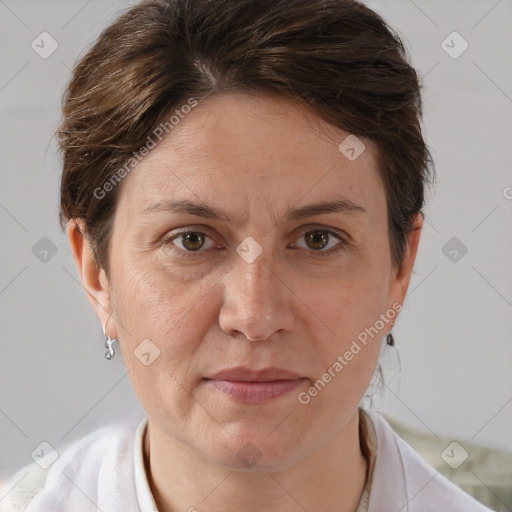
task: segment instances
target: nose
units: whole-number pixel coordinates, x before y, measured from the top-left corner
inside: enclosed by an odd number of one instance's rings
[[[282,335],[293,330],[295,319],[290,301],[292,296],[289,290],[273,270],[267,257],[263,253],[250,263],[239,257],[235,258],[234,268],[224,277],[224,297],[219,316],[219,323],[224,332],[233,337],[246,338],[252,341],[264,340],[278,334]]]

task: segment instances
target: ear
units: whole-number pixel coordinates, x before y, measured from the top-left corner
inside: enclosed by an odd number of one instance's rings
[[[405,299],[409,285],[412,272],[418,249],[424,217],[421,212],[417,214],[414,220],[412,229],[408,236],[402,264],[398,267],[394,267],[391,274],[390,286],[388,295],[389,299],[388,307],[397,302],[402,305]]]
[[[90,242],[85,235],[85,226],[82,219],[71,219],[68,223],[66,230],[67,235],[75,262],[77,266],[82,286],[85,290],[88,301],[95,312],[102,326],[107,322],[112,311],[110,286],[104,270],[98,266],[95,260]],[[111,318],[108,328],[108,334],[113,338],[117,338],[117,329],[114,322]]]

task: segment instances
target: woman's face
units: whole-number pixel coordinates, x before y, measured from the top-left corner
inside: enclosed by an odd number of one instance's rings
[[[95,306],[103,324],[112,310],[107,332],[119,338],[122,355],[133,386],[151,422],[169,436],[228,467],[243,468],[243,450],[255,453],[260,468],[285,468],[321,450],[353,416],[375,370],[382,338],[390,330],[406,291],[419,237],[419,229],[411,235],[410,250],[401,269],[392,268],[388,235],[385,191],[377,172],[375,148],[366,139],[364,151],[354,160],[362,146],[337,147],[349,134],[329,126],[294,103],[269,97],[228,94],[209,98],[178,120],[170,135],[157,144],[122,182],[110,247],[111,278],[109,284],[101,273],[102,288],[95,295],[102,307]],[[258,379],[245,372],[212,380],[216,373],[237,367],[259,370],[275,367],[293,372],[299,379],[271,372],[258,378],[285,381],[273,384],[228,382]]]

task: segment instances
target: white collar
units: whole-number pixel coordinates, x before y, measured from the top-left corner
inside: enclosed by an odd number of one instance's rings
[[[135,434],[134,447],[134,474],[136,491],[139,507],[141,512],[158,512],[158,510],[152,494],[145,469],[143,447],[143,438],[147,423],[147,417],[145,417],[138,426]]]
[[[370,495],[368,512],[437,512],[441,510],[448,510],[452,512],[493,512],[467,494],[427,463],[403,440],[394,432],[389,424],[377,413],[373,411],[367,411],[373,422],[377,435],[378,449]]]

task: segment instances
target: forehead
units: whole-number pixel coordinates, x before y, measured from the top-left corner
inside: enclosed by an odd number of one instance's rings
[[[374,203],[382,199],[383,189],[377,170],[377,150],[370,140],[358,138],[326,123],[296,102],[276,97],[232,93],[211,97],[179,117],[175,116],[172,130],[160,141],[155,138],[155,145],[124,181],[120,202],[140,212],[156,203],[170,198],[212,202],[241,207],[255,201],[277,203],[296,203],[305,197],[312,201],[324,198],[326,193],[338,191],[355,202],[365,203],[369,210],[378,206]],[[361,153],[353,160],[354,151],[346,153],[347,147]]]

